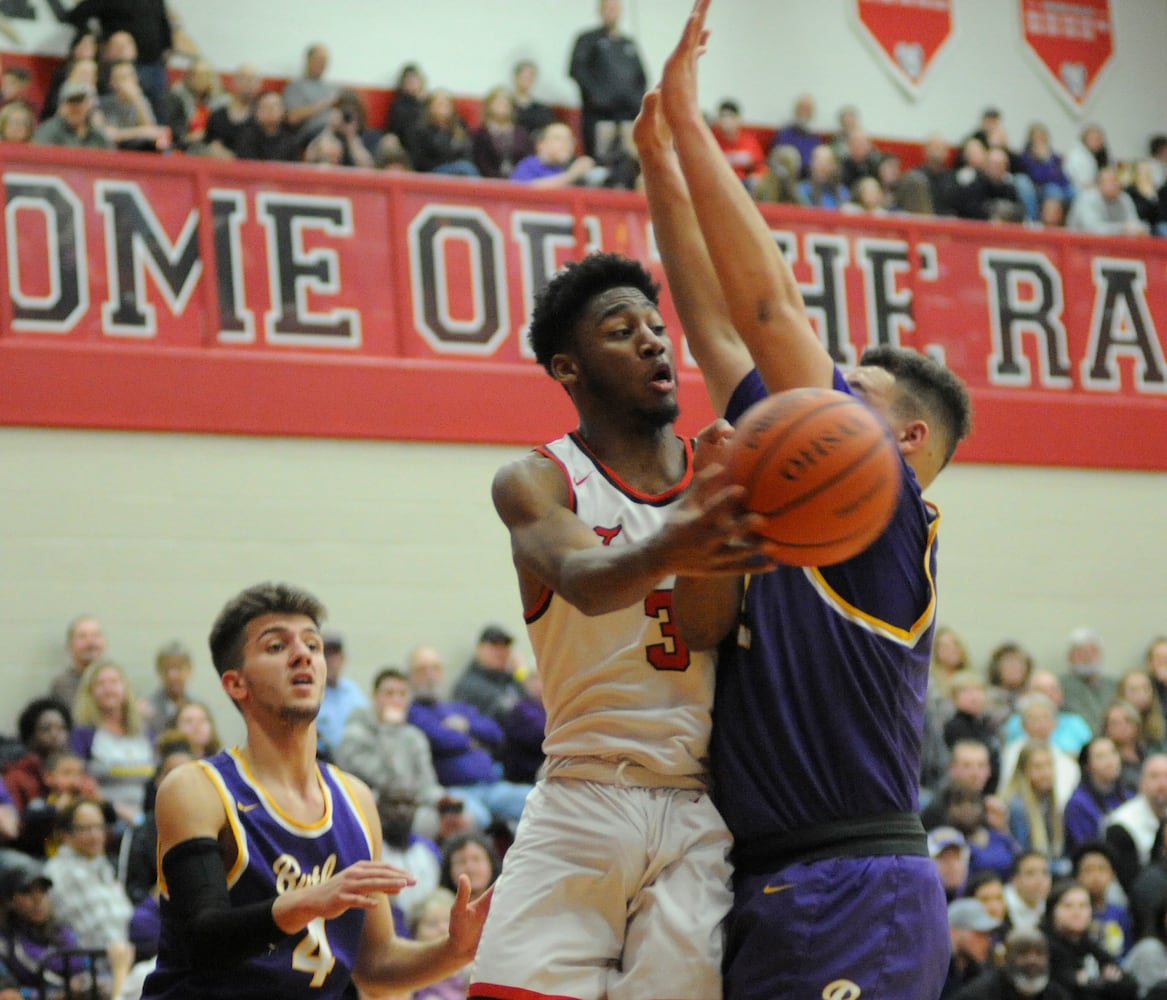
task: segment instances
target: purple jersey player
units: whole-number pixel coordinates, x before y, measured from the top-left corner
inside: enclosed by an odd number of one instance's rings
[[[970,425],[967,393],[952,373],[917,353],[887,346],[870,350],[846,377],[836,368],[807,319],[799,287],[761,216],[726,161],[698,110],[695,65],[706,39],[704,20],[710,0],[698,0],[677,48],[667,62],[660,91],[648,94],[636,130],[650,211],[673,297],[715,408],[732,420],[768,393],[812,385],[850,392],[871,407],[889,425],[903,460],[898,507],[889,526],[868,550],[842,564],[818,568],[783,567],[742,580],[679,579],[674,599],[680,633],[693,649],[720,645],[712,747],[716,799],[735,838],[735,901],[727,925],[725,1000],[819,997],[852,1000],[936,1000],[944,983],[949,953],[945,900],[916,812],[923,710],[935,606],[935,542],[938,513],[920,495],[949,459]]]

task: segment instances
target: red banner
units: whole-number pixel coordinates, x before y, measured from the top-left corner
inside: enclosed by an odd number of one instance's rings
[[[1109,0],[1021,0],[1022,27],[1026,45],[1041,65],[1044,75],[1062,99],[1076,110],[1083,106],[1098,78],[1113,54],[1113,27]]]
[[[5,223],[0,251],[0,424],[530,444],[558,434],[574,420],[566,395],[533,361],[523,341],[533,295],[562,263],[597,247],[638,257],[662,275],[642,197],[632,193],[575,189],[544,193],[508,183],[159,157],[4,147]],[[770,205],[765,213],[799,280],[811,319],[835,360],[852,365],[869,344],[896,343],[940,356],[969,384],[976,412],[974,434],[957,455],[963,461],[1167,470],[1167,283],[1167,242],[1144,238],[1105,238],[919,217],[865,217]],[[712,417],[696,368],[686,360],[680,373],[684,430],[695,431]],[[678,330],[666,292],[665,318]]]
[[[899,84],[913,97],[918,96],[920,87],[935,58],[951,36],[953,29],[951,0],[855,0],[857,21],[863,34],[875,48],[881,62]]]

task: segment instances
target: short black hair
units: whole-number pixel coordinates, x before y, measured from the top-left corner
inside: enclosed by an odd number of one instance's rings
[[[861,365],[880,367],[889,372],[906,391],[901,393],[896,406],[901,416],[914,418],[925,415],[938,424],[944,440],[944,466],[950,460],[958,444],[971,430],[971,403],[966,387],[952,371],[938,361],[917,351],[885,344],[867,348],[860,360]]]
[[[718,105],[718,114],[729,113],[740,117],[740,105],[735,101],[731,99],[725,99]]]
[[[573,347],[577,324],[589,302],[598,295],[613,288],[630,287],[641,291],[654,307],[659,306],[659,285],[639,262],[614,253],[592,253],[582,260],[567,263],[536,296],[527,339],[538,361],[550,375],[552,357]]]
[[[402,681],[409,688],[409,682],[408,677],[404,671],[399,667],[395,666],[386,666],[379,670],[373,679],[372,690],[375,693],[383,681],[390,678],[396,679]]]
[[[1156,134],[1150,138],[1148,147],[1150,156],[1157,157],[1160,151],[1167,147],[1167,135],[1161,134]]]
[[[253,620],[265,614],[291,614],[308,616],[319,627],[326,614],[324,606],[317,598],[305,591],[286,584],[269,582],[255,585],[239,593],[224,606],[213,624],[209,638],[209,643],[213,664],[221,677],[226,671],[240,668],[247,625]]]

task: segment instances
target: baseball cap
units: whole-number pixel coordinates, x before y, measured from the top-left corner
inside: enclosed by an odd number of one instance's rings
[[[71,80],[65,82],[60,89],[59,98],[59,102],[64,102],[81,99],[94,96],[95,92],[93,86],[88,82],[81,80]]]
[[[46,876],[42,865],[32,858],[19,860],[11,865],[0,870],[0,898],[9,899],[13,894],[25,891],[39,884],[47,888],[51,887],[52,883],[51,879]]]
[[[340,633],[333,631],[325,631],[322,635],[323,648],[325,652],[343,650],[344,646],[344,638]]]
[[[962,833],[954,827],[948,826],[943,826],[933,829],[928,836],[929,855],[934,859],[940,855],[944,850],[951,848],[958,848],[962,850],[966,847],[966,842]]]
[[[511,645],[514,641],[513,636],[500,626],[496,625],[488,625],[483,629],[478,641],[481,643],[492,643]]]
[[[981,901],[974,898],[962,898],[951,903],[948,908],[948,921],[951,928],[970,930],[985,933],[998,929],[999,922],[991,916]]]

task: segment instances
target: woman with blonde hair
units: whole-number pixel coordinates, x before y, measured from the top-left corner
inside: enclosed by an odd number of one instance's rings
[[[131,826],[140,821],[143,810],[145,791],[156,765],[152,741],[142,722],[136,699],[121,667],[111,660],[98,660],[89,666],[81,678],[80,687],[73,706],[74,729],[71,738],[72,747],[85,761],[87,770],[97,782],[102,797],[112,806],[121,822]]]
[[[472,159],[481,176],[486,178],[507,179],[518,162],[535,151],[531,136],[516,122],[514,100],[507,87],[496,86],[487,93],[483,101],[481,125],[473,132]]]
[[[1004,790],[1004,796],[1009,812],[1009,830],[1022,849],[1039,851],[1047,857],[1055,874],[1065,874],[1068,870],[1065,860],[1063,813],[1063,803],[1058,801],[1055,790],[1054,751],[1048,743],[1032,740],[1022,746],[1018,755],[1016,767]]]
[[[187,700],[179,709],[170,727],[159,735],[156,741],[159,755],[168,747],[184,740],[195,758],[207,758],[219,752],[223,747],[209,709],[200,702]]]
[[[1117,688],[1117,698],[1132,705],[1139,712],[1141,736],[1147,752],[1160,752],[1164,747],[1164,743],[1167,738],[1167,724],[1150,675],[1145,671],[1136,669],[1124,673],[1119,680]]]

